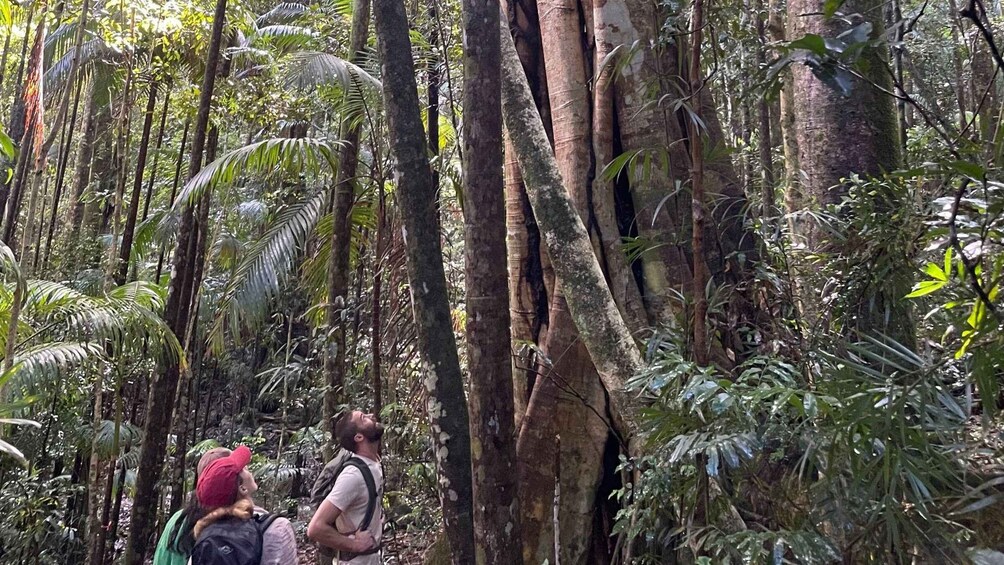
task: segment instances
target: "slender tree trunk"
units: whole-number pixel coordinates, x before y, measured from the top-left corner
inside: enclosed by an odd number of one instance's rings
[[[110,546],[104,563],[114,563],[115,542],[118,538],[118,529],[121,512],[121,506],[126,487],[125,483],[127,468],[126,464],[120,464],[120,469],[116,483],[115,500],[111,514],[111,518],[108,530],[108,534],[112,541]]]
[[[181,142],[179,146],[174,175],[174,179],[169,197],[168,208],[173,207],[176,194],[179,186],[181,175],[181,170],[185,153],[191,122],[186,120]],[[158,257],[158,263],[155,272],[154,281],[159,284],[162,272],[165,250],[162,248]]]
[[[784,200],[785,212],[789,213],[789,229],[797,231],[796,220],[790,213],[800,209],[802,203],[800,174],[798,144],[795,128],[792,69],[785,69],[783,83],[779,99],[779,121],[784,159]],[[768,0],[768,15],[767,28],[771,42],[779,44],[790,37],[785,24],[785,8],[782,0]]]
[[[104,485],[100,518],[97,525],[97,529],[92,535],[92,550],[89,562],[92,565],[102,565],[104,561],[104,556],[108,538],[108,527],[112,503],[112,493],[115,477],[115,458],[113,457],[107,464],[103,475]]]
[[[898,122],[901,161],[906,165],[907,151],[907,133],[908,127],[904,67],[904,40],[906,31],[904,26],[896,27],[895,41],[891,48],[891,54],[897,96],[896,103],[896,110]],[[891,25],[895,25],[903,19],[900,0],[892,0],[891,12],[892,18]]]
[[[328,270],[327,293],[328,300],[327,319],[329,342],[324,354],[324,371],[327,388],[323,406],[326,425],[333,427],[341,405],[345,402],[346,346],[345,326],[347,319],[345,312],[348,302],[349,264],[351,240],[351,212],[354,196],[354,186],[358,165],[358,156],[361,130],[358,123],[347,120],[342,125],[342,137],[344,144],[340,152],[339,169],[335,177],[333,203],[333,226]],[[357,63],[367,42],[370,14],[370,0],[354,0],[352,26],[350,37],[349,58]],[[327,448],[329,456],[334,450],[330,444]]]
[[[53,201],[50,213],[50,219],[46,236],[45,249],[42,262],[43,272],[48,266],[52,244],[55,232],[56,221],[59,214],[59,206],[61,201],[67,168],[68,168],[73,139],[76,127],[80,100],[84,84],[87,80],[82,77],[77,82],[76,92],[74,96],[73,110],[70,119],[64,123],[65,138],[61,143],[61,150],[57,170]]]
[[[85,203],[84,194],[91,180],[91,167],[94,156],[98,125],[98,113],[104,115],[105,111],[97,109],[95,100],[98,95],[97,87],[93,79],[89,82],[88,91],[83,109],[84,121],[83,134],[76,159],[76,169],[74,175],[74,187],[69,216],[67,222],[69,229],[67,240],[68,245],[75,245],[83,220]]]
[[[166,442],[173,413],[176,392],[180,374],[180,365],[172,360],[152,385],[137,478],[129,537],[124,558],[125,565],[139,565],[143,563],[155,520],[157,505],[156,484],[160,476],[166,450]],[[165,314],[167,324],[176,335],[182,335],[188,325],[195,267],[193,260],[197,257],[194,206],[185,206],[174,256]],[[220,57],[227,0],[217,0],[197,116],[187,177],[192,178],[201,168],[211,104]]]
[[[2,55],[0,55],[0,94],[2,94],[4,81],[7,78],[6,73],[7,64],[10,48],[11,39],[13,35],[13,21],[7,26]]]
[[[406,11],[402,0],[375,0],[373,5],[380,58],[383,66],[383,91],[391,152],[397,167],[398,200],[402,213],[408,271],[412,295],[419,350],[425,374],[425,387],[428,394],[428,410],[439,477],[439,493],[454,565],[476,563],[472,509],[471,456],[468,413],[455,337],[453,331],[440,241],[435,222],[435,193],[421,118]]]
[[[88,493],[87,536],[88,542],[88,563],[93,565],[101,533],[100,506],[99,493],[101,462],[97,448],[96,442],[92,442],[87,485]],[[92,423],[94,433],[96,438],[102,420],[103,410],[104,388],[103,375],[98,375],[93,387],[93,395],[94,399]]]
[[[698,124],[702,112],[698,109],[695,118],[688,121],[691,157],[692,228],[693,278],[694,315],[693,336],[694,358],[699,365],[704,366],[709,362],[707,323],[706,267],[704,261],[704,243],[703,239],[705,227],[704,194],[704,158],[703,139],[705,134]],[[698,98],[704,85],[700,65],[704,23],[704,0],[694,0],[691,27],[691,51],[689,77],[691,95]]]
[[[164,106],[162,111],[154,157],[147,186],[142,215],[142,222],[147,219],[153,192],[163,140],[170,102],[170,96],[171,92],[170,85],[168,82],[165,92]],[[187,121],[186,123],[186,134],[187,132]]]
[[[140,143],[136,160],[136,168],[129,208],[124,229],[121,240],[121,245],[115,279],[117,286],[126,283],[130,262],[133,240],[139,212],[139,206],[142,193],[142,187],[156,103],[158,84],[154,79],[149,85],[149,90]]]
[[[775,177],[772,154],[773,145],[771,131],[771,108],[767,96],[760,96],[758,102],[758,145],[762,186],[762,207],[761,214],[764,219],[777,217],[775,186]],[[767,31],[768,17],[766,0],[757,0],[757,62],[759,70],[765,69],[767,62],[766,51],[768,42]]]
[[[121,101],[112,157],[112,177],[114,181],[114,195],[111,204],[111,244],[108,250],[106,274],[106,281],[115,282],[118,271],[118,252],[121,239],[122,216],[125,205],[125,190],[128,173],[126,165],[126,157],[131,147],[131,120],[133,100],[132,93],[132,87],[134,74],[132,60],[130,56],[127,69]]]
[[[475,542],[478,563],[522,565],[521,547],[510,540],[522,538],[517,487],[514,418],[506,264],[500,57],[498,4],[489,0],[463,0],[463,31],[467,47],[464,53],[463,106],[466,110],[463,131],[465,218],[465,272],[467,312],[466,336],[471,386],[470,410],[472,434]]]
[[[372,378],[373,394],[373,412],[379,415],[383,406],[382,353],[382,286],[386,264],[385,234],[387,225],[384,183],[381,178],[376,184],[377,196],[377,225],[375,235],[375,263],[372,282],[371,345]]]
[[[50,200],[50,189],[51,179],[47,177],[45,180],[41,196],[39,207],[37,226],[33,226],[31,248],[34,250],[31,262],[31,272],[33,273],[38,271],[40,264],[42,245],[42,238],[47,217],[46,213]],[[28,218],[35,218],[34,213]]]
[[[965,43],[962,39],[965,34],[959,15],[959,9],[957,5],[957,0],[948,0],[949,15],[951,22],[952,44],[952,57],[954,76],[960,78],[955,83],[955,91],[958,108],[958,127],[960,132],[965,130],[967,121],[966,116],[967,107],[965,81],[960,79],[963,75],[963,65],[964,53],[960,52],[965,48]]]

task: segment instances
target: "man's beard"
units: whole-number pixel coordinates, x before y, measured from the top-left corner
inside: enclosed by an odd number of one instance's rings
[[[383,424],[379,423],[375,423],[373,427],[370,429],[363,431],[362,432],[368,441],[373,442],[379,442],[382,437],[384,432],[384,428]]]

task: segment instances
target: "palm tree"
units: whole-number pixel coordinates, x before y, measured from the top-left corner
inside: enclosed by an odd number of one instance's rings
[[[57,394],[61,379],[71,370],[91,364],[103,365],[113,362],[117,355],[141,347],[155,356],[184,363],[184,355],[179,342],[158,314],[164,303],[163,289],[148,282],[135,282],[112,289],[97,296],[92,296],[61,283],[26,278],[12,250],[4,244],[0,245],[0,383],[0,424],[40,425],[29,419],[7,417],[13,415],[32,415],[32,406],[39,398]],[[24,463],[24,454],[7,442],[0,439],[0,452],[9,454]]]

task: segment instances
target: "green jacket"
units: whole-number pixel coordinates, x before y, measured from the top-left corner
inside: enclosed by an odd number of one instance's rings
[[[153,559],[153,565],[186,565],[188,561],[188,556],[177,552],[171,547],[172,538],[171,533],[175,530],[175,526],[182,515],[182,511],[178,510],[168,521],[163,532],[160,537]]]

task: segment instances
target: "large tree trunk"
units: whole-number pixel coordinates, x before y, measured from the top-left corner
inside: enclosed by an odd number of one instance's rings
[[[501,26],[503,60],[503,116],[518,159],[532,207],[539,224],[558,281],[561,286],[582,339],[610,395],[621,433],[630,441],[637,430],[636,400],[624,390],[624,382],[642,367],[641,355],[618,309],[595,256],[585,227],[565,189],[512,39],[507,26]]]
[[[340,154],[339,168],[336,175],[333,198],[333,226],[328,267],[327,293],[328,297],[327,320],[329,339],[324,356],[324,371],[327,388],[323,404],[326,426],[331,426],[333,439],[333,426],[340,407],[346,400],[345,392],[346,356],[346,333],[345,328],[348,318],[345,314],[348,307],[349,262],[351,241],[351,212],[354,196],[361,130],[359,120],[351,118],[344,121],[342,128],[343,145]],[[349,52],[350,59],[357,62],[361,56],[367,40],[370,15],[370,0],[354,0]],[[329,456],[333,450],[330,444],[327,448]]]
[[[511,334],[516,354],[513,359],[515,418],[518,430],[524,419],[536,377],[536,354],[531,344],[538,344],[546,333],[547,323],[548,295],[540,236],[525,189],[511,140],[505,135],[505,178],[508,263],[510,296]],[[535,0],[519,0],[508,3],[507,9],[509,22],[516,30],[516,48],[528,76],[535,101],[540,109],[545,128],[549,128],[546,78],[540,45],[539,26]]]
[[[863,80],[854,79],[852,96],[845,97],[818,79],[806,65],[792,67],[794,123],[803,206],[813,211],[840,204],[848,192],[848,185],[842,180],[854,173],[867,178],[897,169],[901,163],[897,121],[892,98]],[[846,297],[849,303],[858,304],[839,324],[845,331],[882,332],[909,347],[914,345],[913,327],[907,303],[902,298],[909,290],[909,272],[891,272],[868,289],[869,296]],[[789,38],[798,38],[810,33],[834,38],[849,27],[846,18],[823,18],[823,0],[788,0]],[[807,221],[799,223],[796,235],[803,240],[807,251],[812,254],[839,254],[852,250],[854,237],[842,243],[832,239],[827,230]],[[867,49],[863,56],[867,67],[862,71],[867,79],[887,91],[892,91],[891,77],[887,71],[887,49]],[[873,36],[883,33],[882,0],[847,0],[840,9],[847,14],[863,14],[873,26]],[[811,325],[823,321],[823,314],[812,307],[820,302],[820,288],[807,288],[802,291],[803,311]],[[876,202],[877,206],[895,206],[894,202]],[[904,250],[896,249],[888,252],[899,254]]]
[[[548,330],[548,356],[560,361],[567,355],[568,364],[560,363],[535,384],[520,437],[520,471],[527,508],[524,559],[535,562],[552,555],[551,547],[560,547],[564,557],[580,563],[590,547],[593,503],[602,468],[600,459],[581,455],[605,444],[605,432],[597,434],[570,429],[572,443],[561,442],[561,460],[571,462],[568,473],[561,473],[560,487],[568,486],[565,475],[574,480],[573,494],[561,497],[558,527],[569,526],[556,535],[547,523],[547,511],[551,506],[557,468],[545,460],[529,461],[529,454],[541,454],[541,447],[554,446],[557,425],[551,419],[559,387],[565,386],[574,397],[572,410],[559,410],[560,426],[580,426],[587,409],[610,414],[612,423],[630,450],[637,433],[638,407],[633,397],[623,389],[623,383],[642,368],[642,358],[629,329],[623,321],[601,271],[584,226],[563,184],[510,34],[503,27],[503,105],[505,120],[554,274],[550,326]],[[609,411],[603,404],[604,394],[585,361],[568,349],[580,339],[610,397]],[[579,335],[575,336],[569,320],[559,323],[565,301]],[[593,423],[604,423],[602,419],[584,420]]]
[[[129,538],[123,562],[128,565],[142,565],[155,521],[158,497],[155,488],[161,473],[181,368],[179,362],[170,362],[151,387],[137,478]],[[195,231],[196,223],[195,213],[197,206],[186,205],[179,230],[165,312],[166,322],[173,332],[183,341],[188,322],[193,293],[193,280],[196,270],[195,259],[201,255],[197,243],[200,239]],[[187,178],[192,178],[202,167],[203,152],[205,148],[211,103],[219,64],[227,0],[217,0],[194,133]]]
[[[428,400],[427,406],[439,476],[439,490],[453,562],[457,565],[475,563],[469,421],[455,337],[453,331],[439,235],[437,230],[435,198],[436,193],[429,164],[425,134],[421,120],[407,18],[402,0],[374,0],[375,25],[383,71],[383,91],[391,151],[396,163],[398,200],[402,213],[409,279],[412,294],[415,320]]]
[[[558,0],[527,8],[527,2],[512,2],[508,7],[519,54],[545,128],[553,126],[555,163],[586,234],[582,256],[599,262],[598,280],[608,285],[616,306],[610,314],[620,314],[626,342],[652,324],[669,321],[684,313],[670,295],[674,289],[692,297],[691,202],[688,189],[691,165],[685,115],[669,111],[650,96],[654,83],[667,91],[688,89],[687,68],[686,42],[677,47],[649,47],[658,37],[657,20],[665,15],[649,3],[612,0],[601,2]],[[522,359],[517,361],[540,374],[525,380],[532,394],[521,428],[519,451],[526,560],[554,559],[554,546],[560,547],[560,562],[603,561],[597,544],[590,544],[598,486],[605,475],[601,456],[609,439],[607,414],[624,415],[607,405],[608,390],[615,398],[621,388],[607,371],[596,371],[596,344],[577,331],[595,331],[595,315],[586,323],[581,313],[582,292],[572,291],[562,274],[569,252],[554,250],[548,232],[554,229],[554,214],[527,210],[520,189],[521,176],[510,167],[507,185],[510,255],[511,295],[515,341],[533,341],[550,361],[537,367]],[[709,95],[699,97],[707,154],[719,156],[704,164],[708,227],[702,231],[706,261],[715,285],[731,292],[725,320],[714,320],[712,360],[727,367],[737,362],[743,353],[737,329],[754,313],[742,288],[755,255],[753,235],[744,227],[745,196],[725,152],[716,149],[724,138]],[[617,157],[628,152],[640,154],[620,175],[602,174],[606,166]],[[629,264],[623,243],[625,237],[638,238],[647,249],[634,264]],[[507,129],[514,142],[527,136],[525,122],[513,127],[507,107]],[[551,514],[556,480],[560,487],[557,544]],[[550,248],[535,261],[538,232]],[[548,148],[539,141],[530,152],[542,160]],[[541,77],[535,61],[542,49],[547,77]],[[559,444],[560,462],[544,457]],[[532,156],[517,146],[515,152],[521,161]],[[626,379],[633,371],[622,363],[619,374]],[[615,49],[631,60],[609,59]],[[538,28],[543,41],[539,47],[533,43]],[[524,170],[532,202],[534,188]]]
[[[463,96],[464,117],[463,146],[465,245],[468,367],[470,374],[475,539],[477,547],[476,557],[479,564],[523,564],[520,545],[511,542],[522,538],[515,463],[516,455],[506,262],[499,26],[500,20],[498,4],[489,0],[463,0],[463,32],[465,38]]]

